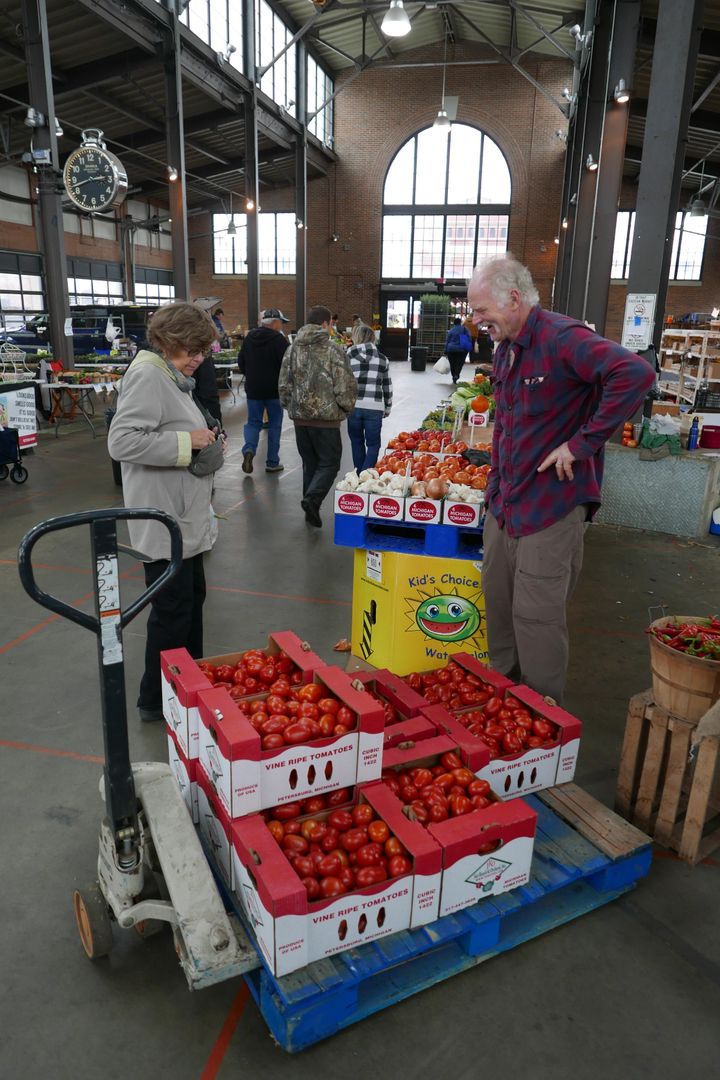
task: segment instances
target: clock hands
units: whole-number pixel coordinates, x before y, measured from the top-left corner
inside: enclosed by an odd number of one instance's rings
[[[79,187],[89,182],[95,181],[102,178],[96,176],[92,176],[80,181],[72,181],[73,188]]]

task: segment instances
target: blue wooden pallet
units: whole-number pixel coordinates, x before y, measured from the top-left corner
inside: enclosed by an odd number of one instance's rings
[[[477,558],[482,552],[483,528],[465,528],[452,525],[426,524],[415,522],[389,522],[369,517],[354,517],[349,515],[335,514],[334,543],[340,546],[373,550],[456,558]]]
[[[539,814],[531,877],[528,885],[496,898],[489,898],[463,911],[416,930],[402,932],[315,963],[290,975],[277,979],[263,966],[245,976],[252,994],[276,1041],[288,1052],[297,1052],[384,1008],[599,907],[629,891],[649,870],[653,854],[649,841],[622,858],[610,859],[536,797],[524,798]]]

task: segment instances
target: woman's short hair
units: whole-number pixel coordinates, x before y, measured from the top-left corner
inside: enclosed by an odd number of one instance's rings
[[[147,339],[150,345],[168,359],[184,350],[191,356],[207,352],[214,341],[218,340],[218,331],[209,314],[198,306],[185,302],[165,304],[155,311],[148,322]]]
[[[539,294],[534,284],[529,269],[509,253],[507,255],[495,258],[481,263],[474,269],[470,283],[471,285],[481,281],[488,286],[496,302],[503,305],[508,303],[511,291],[516,290],[524,302],[531,305],[539,304]]]
[[[375,341],[375,331],[369,326],[362,323],[352,328],[351,335],[353,344],[357,345]]]

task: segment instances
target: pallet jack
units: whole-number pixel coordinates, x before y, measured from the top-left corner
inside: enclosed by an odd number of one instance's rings
[[[175,520],[160,510],[108,508],[51,518],[33,527],[20,542],[18,560],[20,580],[28,595],[43,607],[92,631],[97,635],[105,763],[100,786],[107,810],[100,827],[97,881],[73,893],[74,911],[82,946],[91,960],[108,955],[113,945],[113,920],[124,929],[133,927],[143,938],[171,926],[177,953],[190,989],[199,989],[242,974],[258,966],[257,955],[235,915],[227,913],[179,787],[168,764],[157,762],[130,763],[122,631],[180,569],[182,561],[182,535]],[[96,613],[94,617],[42,591],[36,584],[32,563],[32,548],[45,535],[88,524],[90,528]],[[143,519],[157,520],[169,530],[171,546],[169,565],[160,578],[125,609],[121,609],[118,563],[117,521]]]

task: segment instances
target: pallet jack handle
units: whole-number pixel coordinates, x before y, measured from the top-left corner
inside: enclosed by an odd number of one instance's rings
[[[127,867],[135,864],[139,842],[137,803],[129,752],[122,637],[122,631],[181,568],[183,555],[182,534],[176,521],[165,512],[151,508],[108,508],[77,513],[49,519],[33,527],[21,540],[18,553],[19,578],[27,594],[40,605],[96,634],[98,642],[102,715],[105,752],[104,778],[106,806],[119,860]],[[92,555],[95,578],[95,618],[40,589],[36,583],[32,563],[32,552],[36,543],[45,535],[86,524],[90,526]],[[158,520],[170,533],[170,558],[168,566],[156,582],[125,609],[121,611],[118,566],[117,523],[121,520]]]

